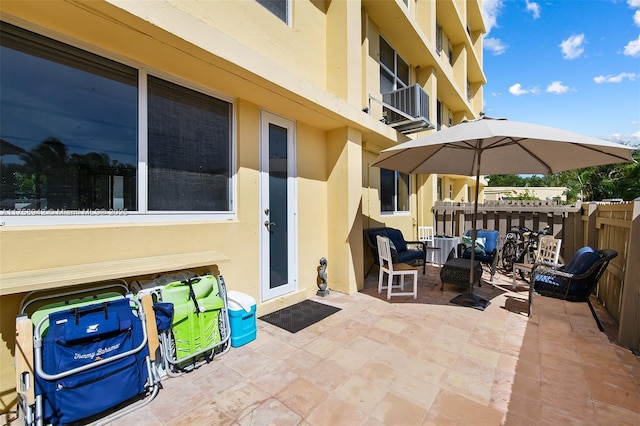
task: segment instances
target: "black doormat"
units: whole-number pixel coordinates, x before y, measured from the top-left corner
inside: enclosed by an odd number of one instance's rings
[[[340,308],[320,303],[308,299],[301,302],[258,318],[262,320],[292,333],[295,333],[341,310]]]

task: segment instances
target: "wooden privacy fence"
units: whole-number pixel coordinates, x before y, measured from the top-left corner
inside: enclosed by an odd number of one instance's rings
[[[478,216],[476,222],[476,229],[489,229],[498,230],[503,237],[514,226],[520,225],[536,231],[544,228],[548,225],[550,229],[550,234],[563,240],[561,254],[563,258],[570,256],[582,245],[583,235],[583,229],[580,205],[567,206],[545,201],[514,201],[496,201],[478,205]],[[472,227],[474,204],[470,203],[437,202],[433,208],[435,233],[441,235],[459,236]]]
[[[618,251],[618,257],[611,262],[596,291],[597,297],[618,324],[618,343],[640,353],[640,198],[632,202],[612,204],[598,203],[579,203],[569,206],[559,205],[555,202],[539,201],[496,201],[478,205],[478,216],[476,220],[476,229],[497,229],[503,237],[512,226],[523,225],[534,230],[539,230],[548,225],[552,236],[562,239],[561,257],[568,261],[581,246],[589,245],[597,249],[610,248]],[[459,236],[472,227],[474,205],[470,203],[438,202],[433,206],[435,234]]]

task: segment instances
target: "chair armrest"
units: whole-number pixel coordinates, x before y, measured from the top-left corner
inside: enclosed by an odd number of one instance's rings
[[[574,279],[577,277],[576,275],[564,272],[560,267],[560,265],[552,262],[538,262],[533,265],[532,270],[532,275],[534,280],[537,274],[544,275],[549,275],[561,277],[569,279]]]
[[[405,239],[405,243],[408,245],[410,244],[415,245],[419,245],[423,247],[426,246],[426,242],[422,241],[406,241]]]
[[[420,241],[406,241],[405,239],[405,244],[406,242],[407,246],[411,245],[412,246],[419,246],[419,250],[421,250],[425,252],[426,254],[426,248],[427,246],[426,242]]]
[[[557,263],[545,261],[539,261],[535,263],[534,263],[533,267],[539,266],[556,269],[561,269],[564,265]]]

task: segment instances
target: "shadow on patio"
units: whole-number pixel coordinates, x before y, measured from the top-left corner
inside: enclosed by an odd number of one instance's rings
[[[510,297],[525,296],[484,285],[477,292],[492,301],[485,312],[449,304],[448,300],[466,289],[447,285],[443,295],[439,289],[438,267],[429,267],[429,273],[420,277],[417,302],[399,296],[390,303],[377,295],[377,270],[371,271],[363,291],[350,296],[334,292],[325,298],[313,297],[316,301],[340,307],[340,311],[294,335],[259,319],[257,340],[230,351],[199,369],[179,377],[163,380],[163,388],[151,404],[115,422],[119,425],[143,424],[164,425],[200,424],[207,425],[442,425],[558,424],[640,425],[640,361],[631,352],[611,343],[605,334],[599,331],[587,305],[537,297],[532,318],[503,308]],[[509,290],[510,277],[496,275],[495,283]]]
[[[490,409],[501,412],[503,424],[640,424],[640,359],[630,351],[614,344],[617,329],[610,316],[594,297],[592,302],[605,331],[600,332],[587,304],[567,302],[535,295],[532,318],[527,317],[527,287],[519,280],[519,292],[512,291],[512,278],[498,273],[494,278],[494,286],[487,282],[488,272],[484,271],[482,287],[474,287],[474,293],[492,302],[484,312],[452,305],[448,301],[467,289],[445,283],[444,291],[440,291],[439,268],[428,267],[427,274],[420,276],[418,300],[407,297],[393,297],[390,303],[416,303],[448,306],[452,310],[442,318],[441,326],[450,330],[449,340],[459,342],[448,347],[451,353],[457,352],[441,384],[441,392],[429,411],[426,423],[479,424],[478,412],[485,413]],[[386,294],[377,294],[377,272],[367,279],[363,293],[386,301]],[[467,317],[472,325],[458,322],[461,317]],[[476,407],[460,408],[471,404],[468,400],[478,403]],[[456,393],[459,401],[455,402],[450,393]],[[458,308],[469,312],[457,312]]]

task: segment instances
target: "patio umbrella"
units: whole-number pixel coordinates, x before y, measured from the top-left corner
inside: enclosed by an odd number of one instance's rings
[[[372,166],[408,173],[423,174],[456,174],[468,176],[476,175],[476,183],[472,235],[472,245],[470,265],[474,264],[475,258],[476,222],[480,174],[553,174],[568,170],[617,163],[633,163],[632,152],[634,148],[588,136],[540,125],[484,116],[476,120],[464,121],[459,124],[401,144],[382,151]],[[483,309],[489,302],[473,294],[474,268],[470,266],[469,293],[453,298],[452,303]]]

